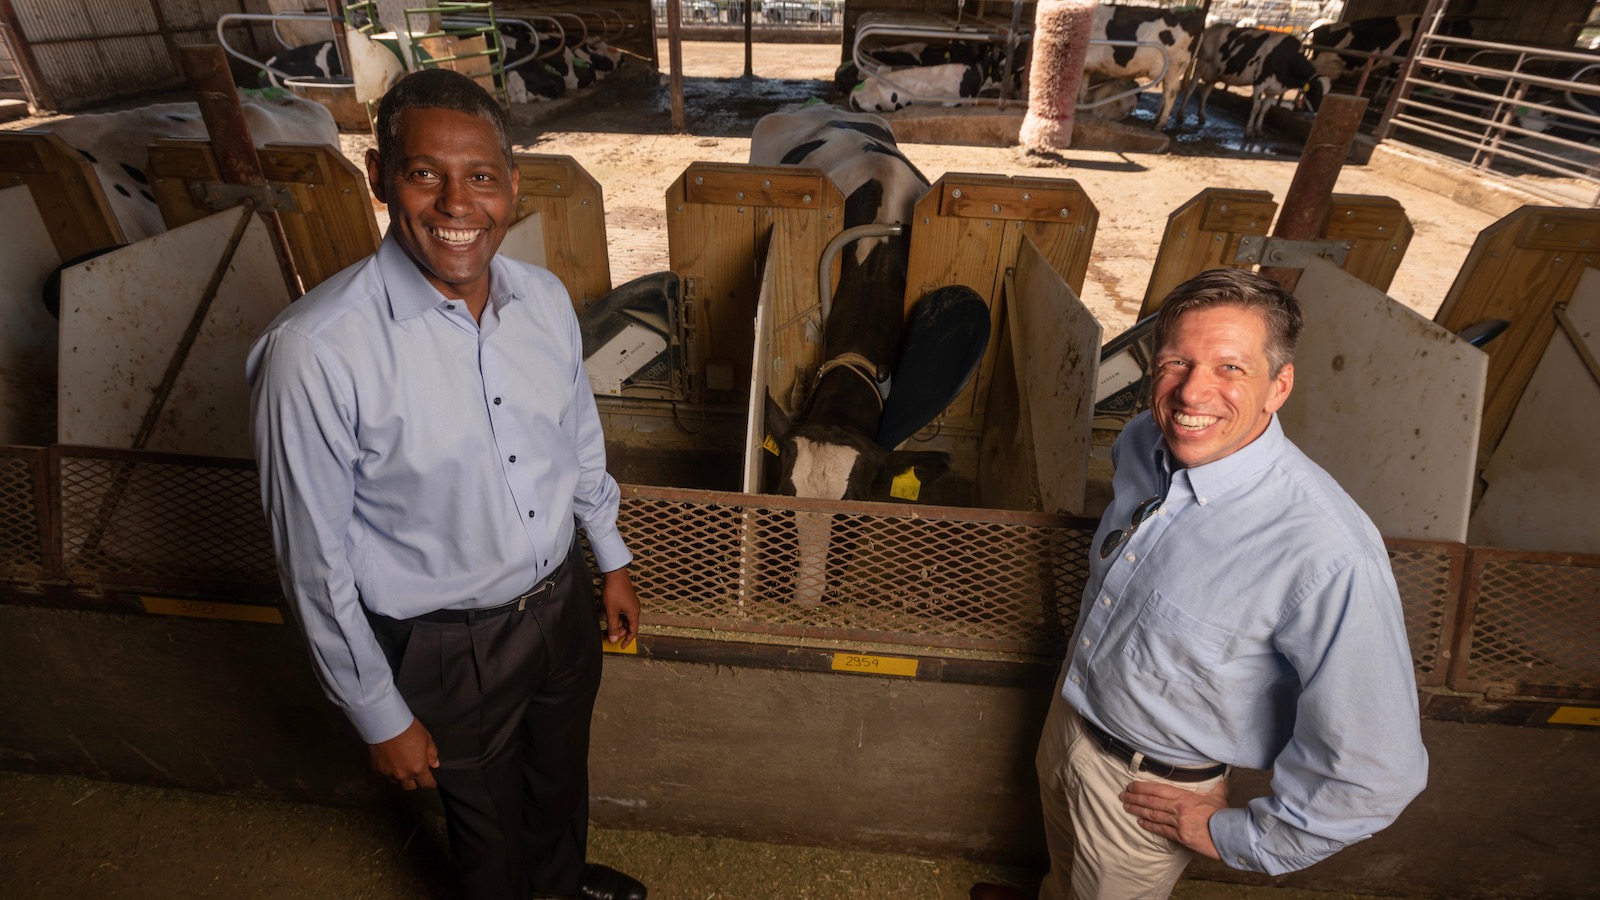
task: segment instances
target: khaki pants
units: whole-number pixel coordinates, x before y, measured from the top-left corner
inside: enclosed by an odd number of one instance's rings
[[[1210,791],[1224,776],[1198,783],[1176,783],[1134,770],[1129,764],[1101,750],[1083,726],[1081,717],[1062,697],[1058,685],[1035,758],[1051,865],[1041,887],[1040,900],[1160,900],[1169,896],[1193,854],[1187,847],[1141,828],[1135,816],[1125,810],[1118,796],[1131,781],[1158,781],[1191,791]]]

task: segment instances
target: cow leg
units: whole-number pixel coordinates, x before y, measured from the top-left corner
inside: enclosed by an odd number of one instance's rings
[[[1245,132],[1245,137],[1256,137],[1260,135],[1262,123],[1269,100],[1268,93],[1258,88],[1253,94],[1251,111]]]
[[[1200,97],[1197,112],[1197,126],[1204,126],[1205,122],[1205,108],[1213,87],[1211,83],[1204,83],[1199,88]]]

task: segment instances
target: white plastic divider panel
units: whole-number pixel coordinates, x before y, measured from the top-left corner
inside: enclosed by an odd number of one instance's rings
[[[542,216],[536,212],[525,216],[513,224],[508,230],[499,250],[501,254],[519,261],[548,268],[547,255]],[[577,302],[585,298],[572,298]]]
[[[59,440],[63,443],[242,458],[252,456],[248,435],[249,390],[244,375],[244,360],[252,342],[290,301],[261,218],[240,207],[218,213],[64,271],[60,351]],[[209,308],[199,315],[209,284],[219,271],[222,277]],[[135,439],[152,413],[153,425],[142,447],[135,447]]]
[[[1030,423],[1042,511],[1072,515],[1083,514],[1102,329],[1095,317],[1043,256],[1032,239],[1025,236],[1019,249],[1013,293],[1008,297],[1013,357],[1025,419]]]
[[[42,290],[49,273],[61,260],[28,186],[17,186],[0,191],[0,320],[5,326],[0,328],[0,444],[47,445],[54,442],[58,323],[44,307]]]
[[[1469,540],[1475,546],[1600,554],[1600,480],[1595,477],[1596,448],[1600,446],[1600,383],[1563,327],[1556,328],[1482,477],[1488,485],[1470,523]],[[1600,270],[1589,269],[1583,273],[1565,311],[1591,361],[1600,357]]]
[[[1327,470],[1364,510],[1386,537],[1460,542],[1466,539],[1488,362],[1486,354],[1355,277],[1320,259],[1310,260],[1295,292],[1305,313],[1305,331],[1296,357],[1294,388],[1280,415],[1286,433],[1306,454]]]
[[[748,494],[762,493],[763,453],[767,453],[766,444],[768,430],[765,421],[765,403],[769,387],[769,375],[773,363],[772,336],[775,283],[778,279],[772,275],[781,254],[768,254],[765,269],[761,279],[754,322],[751,380],[747,411],[744,464],[741,490]],[[775,224],[775,245],[787,238],[787,229],[781,224]]]

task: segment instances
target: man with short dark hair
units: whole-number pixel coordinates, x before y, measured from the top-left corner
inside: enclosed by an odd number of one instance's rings
[[[376,254],[327,280],[279,316],[251,350],[252,430],[282,581],[325,689],[369,745],[373,769],[406,789],[438,786],[466,894],[474,898],[578,897],[643,899],[645,886],[612,868],[586,864],[589,729],[602,669],[593,586],[575,528],[583,527],[602,573],[607,639],[625,646],[636,636],[640,607],[626,569],[632,558],[616,529],[619,489],[605,470],[604,436],[583,366],[579,331],[569,296],[552,273],[496,255],[513,217],[518,182],[504,110],[470,78],[446,70],[422,70],[399,81],[382,99],[377,122],[378,148],[366,158],[371,190],[390,207],[390,230]]]
[[[1113,447],[1114,495],[1091,548],[1089,582],[1036,756],[1051,863],[1041,898],[1165,898],[1196,852],[1240,869],[1279,874],[1304,868],[1388,826],[1423,787],[1427,770],[1411,659],[1398,594],[1380,533],[1343,490],[1285,437],[1275,414],[1290,395],[1302,318],[1296,300],[1268,279],[1241,269],[1215,269],[1183,283],[1168,296],[1157,319],[1151,409],[1128,424]],[[1271,795],[1230,808],[1225,789],[1230,766],[1272,770]]]

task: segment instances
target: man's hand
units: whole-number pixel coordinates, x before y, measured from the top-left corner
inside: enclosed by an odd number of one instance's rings
[[[602,604],[605,611],[607,627],[607,641],[625,648],[632,642],[637,633],[640,615],[640,605],[627,566],[604,574],[602,593]]]
[[[416,718],[412,722],[400,735],[383,742],[369,745],[369,754],[372,768],[378,774],[407,790],[436,787],[431,770],[439,766],[438,752],[429,732]]]
[[[1134,781],[1119,796],[1126,810],[1138,817],[1141,827],[1182,844],[1200,854],[1213,859],[1220,859],[1209,832],[1208,821],[1214,812],[1227,807],[1225,777],[1207,792],[1190,791],[1159,782]]]

